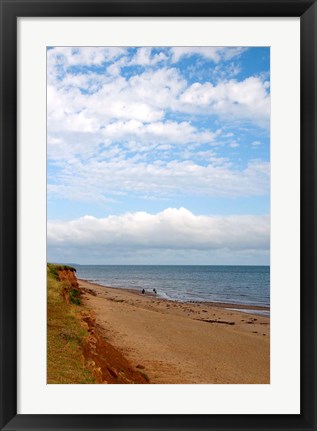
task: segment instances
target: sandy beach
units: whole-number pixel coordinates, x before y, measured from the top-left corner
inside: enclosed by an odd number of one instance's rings
[[[97,326],[106,340],[126,357],[136,370],[142,370],[152,384],[187,383],[210,384],[270,384],[270,317],[233,310],[229,308],[256,309],[254,313],[266,309],[262,307],[239,306],[232,304],[204,303],[185,303],[163,300],[150,293],[144,295],[135,291],[101,286],[81,280],[77,280],[83,293],[83,304],[95,314]]]

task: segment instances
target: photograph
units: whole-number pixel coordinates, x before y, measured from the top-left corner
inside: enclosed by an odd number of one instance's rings
[[[317,161],[317,0],[254,1],[238,0],[228,3],[217,0],[156,2],[152,1],[66,0],[62,1],[0,0],[0,161],[0,261],[1,350],[0,361],[0,431],[133,430],[167,431],[182,430],[242,431],[317,431],[316,399],[317,353],[316,255]]]
[[[46,48],[47,212],[47,347],[46,384],[270,384],[270,98],[270,46],[50,46]]]

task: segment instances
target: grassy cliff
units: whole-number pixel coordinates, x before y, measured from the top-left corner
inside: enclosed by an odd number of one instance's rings
[[[81,310],[80,299],[80,293],[75,275],[74,276],[75,269],[69,266],[49,264],[47,266],[47,383],[59,384],[86,383],[95,383],[95,379],[91,371],[85,366],[85,362],[82,351],[83,340],[88,336],[88,330],[81,324],[81,320],[79,314]]]
[[[74,268],[66,265],[47,264],[47,271],[47,383],[59,384],[108,383],[120,384],[135,383],[145,384],[149,382],[146,375],[133,367],[120,351],[106,341],[104,334],[101,328],[97,325],[93,310],[82,305],[82,299],[85,294],[85,289],[79,287]]]

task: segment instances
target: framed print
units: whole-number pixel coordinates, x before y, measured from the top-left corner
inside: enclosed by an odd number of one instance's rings
[[[203,429],[316,429],[316,269],[315,205],[316,201],[316,1],[250,2],[112,2],[18,2],[1,0],[1,429]]]

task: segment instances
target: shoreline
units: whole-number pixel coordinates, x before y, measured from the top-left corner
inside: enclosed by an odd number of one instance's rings
[[[112,290],[117,291],[129,292],[130,293],[141,297],[155,299],[159,301],[164,301],[168,303],[189,304],[193,305],[198,304],[227,309],[231,311],[239,311],[244,313],[257,314],[256,311],[261,311],[270,313],[270,306],[266,305],[259,305],[247,303],[226,302],[210,301],[186,301],[176,300],[168,298],[164,298],[149,291],[145,291],[145,295],[137,289],[127,288],[123,288],[103,285],[98,283],[83,279],[78,278],[78,282],[88,283],[93,286]],[[263,314],[258,314],[265,317],[269,317],[269,315]]]
[[[187,383],[210,384],[270,384],[270,316],[255,315],[256,309],[251,313],[241,312],[247,308],[244,303],[239,310],[228,310],[229,304],[198,302],[193,303],[173,301],[160,298],[150,292],[145,295],[133,289],[126,289],[104,286],[78,279],[79,287],[82,291],[83,305],[92,312],[96,319],[96,325],[107,341],[127,358],[135,370],[142,370],[152,384],[182,384]]]

